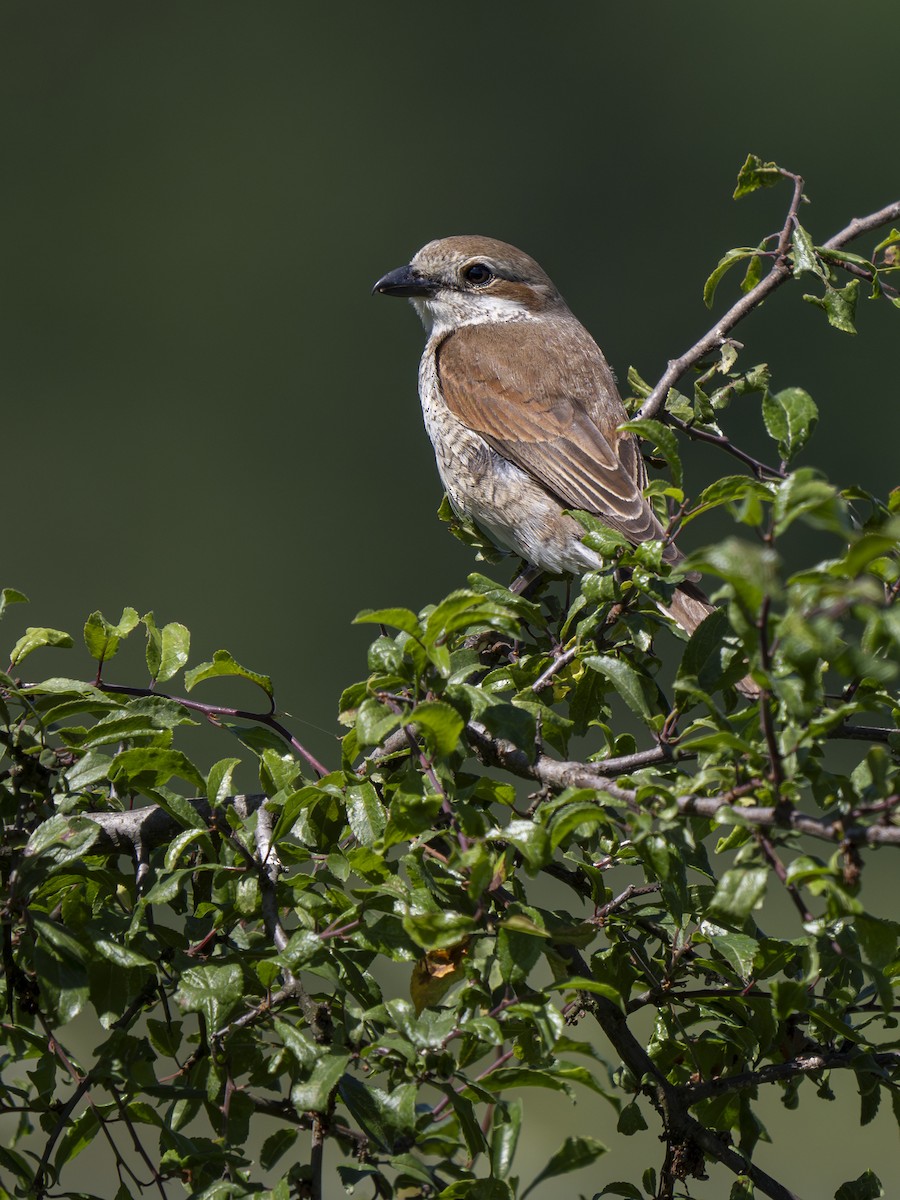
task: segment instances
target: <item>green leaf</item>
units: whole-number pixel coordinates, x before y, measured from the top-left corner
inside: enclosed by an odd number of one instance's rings
[[[389,1092],[384,1091],[368,1081],[364,1084],[351,1075],[345,1074],[340,1082],[339,1093],[341,1099],[364,1132],[386,1151],[392,1152],[397,1141],[409,1139],[415,1125],[415,1085],[406,1083],[394,1088]]]
[[[69,817],[57,814],[41,824],[31,833],[25,848],[25,857],[45,856],[57,866],[62,866],[73,861],[80,861],[100,835],[100,826],[95,822],[80,816]]]
[[[733,198],[738,199],[760,188],[767,188],[776,185],[782,177],[779,167],[773,162],[767,162],[755,155],[750,153],[740,169]]]
[[[189,692],[198,683],[214,677],[223,676],[235,676],[249,680],[261,688],[272,701],[274,693],[272,683],[269,676],[254,672],[240,665],[227,650],[219,650],[214,653],[212,662],[203,663],[185,673],[185,687]]]
[[[0,590],[0,619],[2,619],[6,609],[10,604],[28,602],[28,597],[23,593],[13,588],[4,588]]]
[[[731,631],[726,612],[717,608],[703,620],[691,636],[684,650],[678,672],[677,681],[688,690],[695,683],[704,692],[710,694],[723,687],[732,685],[743,676],[744,670],[740,655],[728,641]]]
[[[92,1143],[100,1127],[100,1118],[94,1107],[89,1106],[68,1122],[58,1147],[54,1160],[55,1169],[59,1171]]]
[[[64,648],[71,648],[74,643],[70,634],[55,629],[43,627],[27,627],[24,635],[16,642],[10,656],[10,666],[21,662],[24,658],[38,648],[45,646]]]
[[[475,921],[470,917],[457,912],[443,910],[424,913],[406,915],[403,919],[403,928],[410,938],[424,950],[436,950],[456,945],[477,928]]]
[[[454,632],[484,625],[501,629],[513,635],[518,632],[519,622],[514,612],[478,593],[467,589],[461,589],[451,593],[430,612],[426,620],[423,640],[429,648],[443,642]]]
[[[240,758],[230,757],[217,761],[210,770],[207,778],[206,789],[207,798],[212,808],[222,804],[233,791],[233,774],[235,769],[241,762]]]
[[[419,620],[413,612],[405,608],[396,607],[373,610],[364,610],[357,614],[353,620],[353,624],[374,623],[388,626],[399,629],[406,633],[419,639],[421,635]]]
[[[332,1093],[343,1077],[350,1059],[350,1054],[335,1051],[330,1051],[320,1055],[307,1081],[294,1084],[291,1090],[291,1101],[298,1113],[314,1112],[323,1113],[329,1110]]]
[[[89,953],[86,946],[63,925],[57,921],[36,913],[32,917],[35,930],[39,935],[41,940],[53,949],[61,958],[74,965],[84,964],[89,959]]]
[[[656,689],[650,680],[636,671],[626,660],[608,655],[594,655],[586,657],[583,661],[584,665],[595,671],[606,679],[615,689],[634,713],[648,721],[652,718],[656,697]]]
[[[745,273],[740,285],[741,292],[745,294],[750,292],[755,288],[762,278],[762,259],[759,254],[755,254],[750,259]],[[760,245],[759,249],[765,248]]]
[[[765,894],[769,873],[764,866],[754,867],[738,867],[727,869],[721,877],[706,914],[708,920],[731,928],[743,926],[752,911],[760,905]]]
[[[854,922],[866,960],[874,967],[882,969],[887,967],[896,957],[898,937],[900,926],[894,921],[881,919],[861,913],[855,917]]]
[[[61,924],[34,912],[31,918],[37,937],[29,964],[40,981],[41,996],[48,1000],[53,1012],[54,1020],[64,1023],[71,1021],[83,1010],[89,999],[88,979],[86,965],[89,955],[86,947]]]
[[[728,271],[739,262],[749,257],[759,263],[759,258],[754,248],[742,247],[729,250],[719,261],[716,267],[705,282],[703,290],[703,301],[707,308],[711,308],[713,304],[716,290],[721,280]]]
[[[745,934],[721,930],[707,921],[702,924],[701,931],[709,940],[714,949],[725,959],[740,978],[747,981],[753,976],[754,959],[759,949],[759,943],[756,939]]]
[[[124,969],[151,968],[155,965],[151,960],[131,949],[118,943],[105,938],[100,937],[93,940],[92,945],[102,957]]]
[[[118,707],[100,720],[82,736],[76,736],[75,731],[67,730],[63,735],[68,744],[78,746],[81,750],[139,737],[158,737],[161,732],[171,730],[182,724],[196,724],[182,705],[162,697],[154,696],[144,696],[129,701],[122,707]]]
[[[737,505],[742,501],[745,510],[748,502],[770,500],[773,493],[773,486],[745,475],[733,475],[724,477],[711,484],[702,491],[695,504],[682,520],[682,525],[686,525],[698,516],[711,509],[727,504]]]
[[[888,236],[875,246],[872,256],[873,260],[877,258],[878,254],[890,246],[900,242],[900,230],[892,229]]]
[[[777,487],[773,511],[776,531],[780,536],[796,519],[802,519],[806,524],[842,535],[850,535],[851,531],[845,504],[836,489],[810,468],[800,468],[790,475]]]
[[[485,1178],[469,1178],[456,1181],[436,1194],[435,1200],[514,1200],[514,1194],[509,1184],[505,1181],[499,1179]]]
[[[289,1150],[294,1146],[298,1136],[298,1130],[289,1128],[279,1128],[266,1138],[260,1150],[260,1166],[266,1171],[270,1171],[277,1161]]]
[[[683,470],[675,434],[670,427],[657,420],[649,419],[637,419],[626,422],[619,428],[631,431],[654,445],[667,461],[671,471],[673,481],[678,488],[683,485]]]
[[[637,1103],[633,1101],[623,1107],[619,1115],[617,1126],[617,1131],[625,1136],[631,1136],[635,1133],[648,1129],[648,1125]]]
[[[423,701],[415,707],[410,716],[410,720],[424,737],[430,750],[438,756],[447,756],[455,750],[464,726],[464,720],[451,705],[441,701]]]
[[[91,656],[101,662],[109,660],[116,654],[120,640],[128,635],[139,624],[139,618],[135,609],[126,606],[119,621],[115,626],[106,620],[99,611],[93,612],[88,618],[84,627],[84,642]]]
[[[791,387],[773,395],[766,390],[762,404],[763,416],[767,431],[772,438],[777,441],[780,455],[785,462],[790,462],[806,444],[815,429],[818,419],[818,409],[809,394],[801,388]]]
[[[207,784],[202,774],[183,752],[175,750],[156,747],[138,747],[121,751],[115,758],[109,772],[109,780],[122,787],[142,790],[164,786],[172,777],[179,777],[205,793]]]
[[[213,1033],[223,1028],[228,1018],[243,998],[244,988],[242,971],[236,963],[221,966],[209,964],[187,968],[181,975],[175,999],[184,1012],[200,1012],[205,1016],[209,1032]]]
[[[291,934],[289,941],[278,957],[279,963],[286,966],[291,970],[295,970],[311,961],[319,952],[323,946],[318,934],[308,929],[300,929]]]
[[[545,1166],[522,1193],[522,1200],[542,1181],[557,1176],[588,1167],[607,1151],[607,1147],[595,1139],[588,1137],[569,1136],[553,1155]]]
[[[452,1087],[445,1087],[443,1091],[454,1111],[470,1158],[474,1158],[485,1151],[487,1147],[486,1137],[479,1123],[473,1103],[469,1098],[460,1094]]]
[[[507,1179],[511,1172],[521,1130],[524,1106],[521,1100],[509,1100],[495,1104],[492,1120],[490,1147],[491,1174],[500,1179]]]
[[[549,837],[546,830],[536,822],[526,819],[513,819],[508,822],[506,826],[492,831],[488,836],[492,839],[501,840],[515,846],[522,854],[530,871],[537,871],[549,861],[551,853]]]
[[[856,334],[855,315],[859,289],[859,279],[853,279],[841,290],[828,285],[823,296],[804,295],[803,300],[823,309],[830,324],[839,330],[852,335]]]
[[[855,1180],[846,1182],[837,1189],[834,1195],[834,1200],[877,1200],[885,1195],[881,1182],[871,1169],[867,1170]]]
[[[359,706],[356,717],[356,734],[361,748],[380,745],[404,720],[402,713],[395,712],[385,704],[373,697],[369,697]]]
[[[547,933],[533,926],[525,931],[516,927],[516,922],[524,919],[514,917],[502,923],[497,933],[496,953],[501,979],[507,984],[518,990],[528,977],[531,971],[541,959],[543,950],[540,939],[548,937]]]
[[[608,824],[608,817],[595,799],[584,799],[565,805],[555,811],[548,826],[552,847],[555,849],[577,830],[587,830],[588,826]]]
[[[346,791],[346,802],[348,821],[354,836],[361,845],[370,846],[374,844],[384,831],[387,823],[387,815],[374,787],[371,783],[349,786]]]
[[[877,559],[892,552],[897,546],[896,539],[877,532],[869,532],[857,537],[844,556],[828,565],[829,573],[838,577],[852,579],[858,577]]]
[[[141,618],[147,632],[146,660],[150,675],[157,682],[165,682],[174,676],[188,661],[190,646],[190,632],[184,625],[177,623],[169,623],[160,630],[156,627],[152,611]]]
[[[743,611],[756,621],[764,595],[775,595],[780,591],[777,570],[779,559],[774,551],[736,538],[727,538],[688,557],[683,565],[685,569],[694,569],[714,574],[725,580],[732,586]]]
[[[792,236],[792,244],[794,264],[793,269],[793,274],[796,278],[805,272],[809,272],[822,279],[826,278],[826,274],[821,265],[812,239],[807,231],[799,224],[795,224]]]

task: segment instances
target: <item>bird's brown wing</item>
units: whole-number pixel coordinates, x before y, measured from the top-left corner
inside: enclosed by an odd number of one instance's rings
[[[529,320],[464,326],[447,337],[438,348],[437,366],[442,396],[453,415],[470,429],[480,434],[495,451],[534,477],[567,508],[577,508],[596,514],[635,543],[664,534],[642,492],[646,474],[634,436],[615,429],[628,418],[606,361],[593,339],[571,316],[565,322],[541,321],[540,334]]]

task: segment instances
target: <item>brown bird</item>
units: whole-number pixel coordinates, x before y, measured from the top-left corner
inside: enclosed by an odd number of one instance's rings
[[[635,436],[619,428],[628,418],[609,366],[595,341],[570,310],[552,281],[531,257],[509,244],[482,236],[456,236],[429,242],[408,263],[379,279],[373,290],[384,295],[410,298],[429,334],[419,369],[419,390],[426,428],[434,448],[439,474],[455,512],[477,524],[498,546],[513,551],[538,570],[579,574],[602,567],[601,557],[582,543],[583,528],[565,509],[587,510],[634,544],[666,535],[643,492],[647,474]],[[713,609],[698,587],[686,579],[674,592],[667,611],[690,634]],[[684,556],[669,542],[662,557],[673,566]],[[749,679],[740,689],[753,696],[759,691]]]

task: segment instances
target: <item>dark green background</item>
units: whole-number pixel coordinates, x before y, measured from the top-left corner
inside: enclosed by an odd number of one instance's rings
[[[435,236],[482,232],[522,245],[543,263],[624,378],[629,363],[651,380],[711,323],[699,296],[704,277],[726,247],[755,242],[780,226],[787,189],[731,202],[734,174],[749,150],[804,174],[813,203],[802,214],[818,239],[897,196],[897,0],[806,0],[475,4],[111,3],[0,5],[3,540],[1,583],[25,590],[33,604],[7,617],[4,649],[28,622],[77,629],[94,607],[115,619],[125,603],[192,628],[196,662],[222,645],[252,668],[270,673],[301,737],[330,764],[336,762],[336,702],[342,686],[363,674],[368,632],[348,627],[360,608],[400,603],[415,608],[463,584],[474,562],[433,516],[441,495],[414,392],[422,332],[408,307],[369,296],[373,281]],[[882,493],[895,483],[898,316],[885,305],[862,305],[857,339],[833,331],[795,289],[781,293],[739,330],[749,362],[770,361],[776,386],[805,385],[819,403],[823,421],[806,457],[839,482],[859,481]],[[830,1195],[851,1168],[890,1163],[894,1137],[885,1118],[848,1141],[834,1131],[853,1111],[820,1105],[808,1116],[771,1111],[780,1155],[797,1155],[786,1177],[807,1196]],[[41,651],[33,672],[81,675],[91,669],[84,652]],[[731,469],[730,460],[691,455],[693,480]],[[139,656],[126,653],[108,672],[119,681],[140,682]],[[581,1185],[587,1192],[628,1170],[618,1155]],[[758,402],[730,418],[747,438],[759,437]],[[610,1140],[607,1112],[580,1126]],[[250,693],[224,688],[217,695],[249,704]],[[640,1151],[658,1161],[653,1138]]]

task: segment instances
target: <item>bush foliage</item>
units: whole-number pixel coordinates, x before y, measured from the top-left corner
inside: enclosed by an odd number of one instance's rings
[[[900,499],[829,482],[807,459],[818,408],[800,387],[773,388],[767,366],[740,367],[728,331],[780,283],[799,276],[836,330],[851,333],[860,289],[896,305],[897,231],[861,258],[843,246],[900,218],[900,205],[852,224],[820,247],[799,222],[802,180],[751,157],[740,175],[738,194],[788,179],[794,196],[780,236],[725,255],[705,288],[709,304],[731,267],[745,268],[735,306],[654,390],[631,372],[633,425],[661,466],[649,488],[673,532],[718,511],[734,529],[677,568],[704,572],[720,606],[688,640],[661,608],[676,580],[656,542],[633,548],[585,514],[585,538],[611,565],[571,586],[551,581],[526,598],[482,575],[419,614],[399,607],[359,615],[374,631],[365,678],[343,692],[341,758],[320,765],[279,719],[270,678],[239,665],[227,651],[189,670],[189,631],[128,608],[116,625],[94,612],[83,629],[95,671],[73,652],[75,678],[28,674],[74,639],[55,629],[29,628],[14,643],[0,689],[4,1028],[0,1107],[11,1135],[0,1151],[0,1196],[72,1195],[69,1164],[93,1142],[105,1144],[109,1169],[97,1196],[288,1197],[335,1195],[513,1200],[545,1180],[594,1163],[596,1196],[677,1197],[710,1174],[718,1196],[787,1198],[794,1193],[756,1164],[759,1095],[777,1088],[786,1106],[830,1100],[833,1072],[854,1074],[863,1125],[887,1102],[900,1118],[900,1067],[894,1010],[900,924],[873,908],[863,886],[871,848],[900,846],[897,679],[900,656]],[[609,1111],[621,1136],[651,1127],[663,1137],[658,1162],[626,1182],[598,1139],[569,1136],[533,1180],[520,1180],[515,1160],[533,1086]],[[235,735],[259,770],[260,794],[235,795],[233,756],[204,769],[191,758],[192,733],[208,718]],[[728,439],[727,408],[759,403],[774,460],[767,466]],[[685,478],[678,450],[687,435],[735,468],[698,493]],[[106,666],[126,636],[146,637],[147,686],[111,684]],[[260,690],[258,713],[198,701],[211,677],[245,678]],[[843,1200],[884,1194],[848,1143]],[[780,552],[786,533],[807,526],[826,557],[801,562]],[[760,909],[778,891],[792,914],[777,933]],[[749,668],[761,694],[752,701],[734,690]],[[7,628],[22,594],[7,588],[1,597]]]

